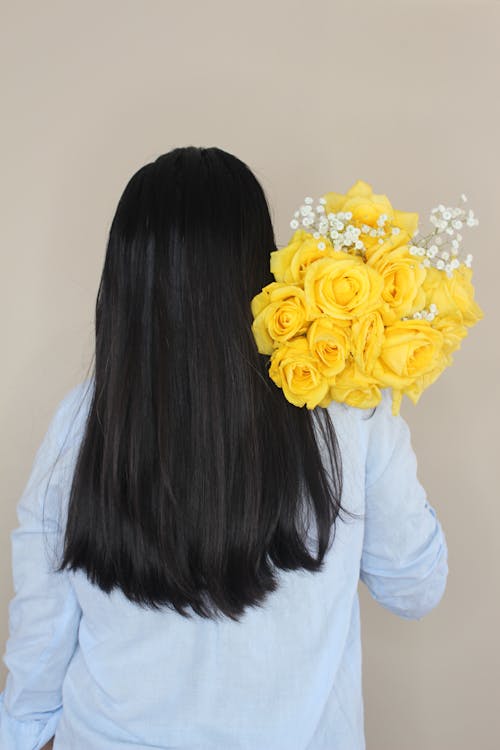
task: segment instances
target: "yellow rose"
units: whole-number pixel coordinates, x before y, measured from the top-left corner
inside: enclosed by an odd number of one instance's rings
[[[430,371],[420,376],[413,382],[403,388],[401,393],[405,393],[412,401],[416,405],[423,391],[435,381],[447,367],[451,365],[453,361],[451,356],[443,350],[442,351],[437,360],[435,367]]]
[[[439,315],[433,320],[432,326],[443,334],[443,345],[445,352],[450,353],[460,348],[462,339],[468,334],[468,328],[462,323],[463,318],[461,312],[457,310],[455,314],[451,314],[443,316]]]
[[[299,229],[294,232],[291,242],[284,248],[271,252],[270,261],[270,269],[277,281],[287,283],[296,283],[302,281],[307,266],[314,261],[325,257],[328,252],[333,250],[330,240],[322,236],[317,239],[303,229]],[[325,249],[319,249],[318,243],[324,243]]]
[[[432,371],[438,363],[442,354],[443,342],[443,337],[440,331],[434,329],[429,321],[422,319],[400,321],[385,328],[385,336],[380,355],[373,369],[373,374],[383,385],[402,390],[409,385],[418,377]]]
[[[311,354],[307,340],[303,335],[283,344],[273,351],[270,362],[269,375],[276,385],[282,388],[285,396],[289,402],[300,407],[305,406],[311,410],[322,403],[328,394],[329,385],[327,380],[320,370],[316,358]]]
[[[260,354],[271,354],[276,346],[307,330],[308,324],[306,319],[305,298],[304,291],[299,286],[282,284],[277,282],[271,282],[257,295],[252,300],[251,307],[254,318],[252,330]]]
[[[375,363],[379,357],[384,339],[384,325],[381,314],[377,311],[373,311],[353,321],[352,328],[352,352],[357,368],[367,375],[371,375]]]
[[[377,242],[371,246],[366,248],[364,252],[365,258],[367,262],[375,255],[379,258],[382,253],[388,253],[393,250],[402,247],[407,246],[411,238],[407,232],[401,231],[399,234],[386,236],[378,238]],[[383,239],[383,243],[379,243],[378,239]]]
[[[474,298],[475,291],[471,280],[472,276],[472,269],[462,264],[462,265],[455,269],[451,278],[447,279],[450,289],[450,295],[463,315],[463,321],[465,325],[469,327],[475,324],[484,317],[483,311]]]
[[[426,308],[433,302],[435,296],[441,294],[444,288],[443,285],[447,277],[446,273],[437,269],[434,267],[429,267],[427,270],[426,277],[423,283],[423,288],[426,294]],[[449,310],[451,306],[451,299],[444,293],[443,298],[444,302],[442,302],[443,314],[446,314]],[[444,309],[448,305],[448,310]],[[433,303],[437,305],[437,301]]]
[[[310,325],[307,332],[307,339],[311,353],[315,356],[318,362],[318,368],[326,378],[331,378],[343,370],[346,358],[349,353],[349,328],[342,324],[338,324],[330,318],[325,316],[315,319]]]
[[[374,194],[370,184],[362,180],[357,180],[345,195],[334,192],[327,193],[323,196],[326,200],[325,207],[325,212],[335,212],[333,213],[352,211],[352,217],[349,222],[360,228],[364,225],[369,225],[374,231],[379,228],[377,222],[381,214],[386,214],[388,222],[384,227],[390,234],[392,227],[396,227],[406,232],[408,237],[412,237],[418,225],[418,214],[413,212],[406,212],[395,210],[385,194]],[[378,244],[378,236],[371,235],[367,232],[362,232],[359,237],[368,249]]]
[[[270,269],[274,276],[276,281],[281,282],[285,282],[285,273],[289,267],[291,259],[296,252],[306,240],[311,238],[311,234],[300,228],[294,232],[290,241],[287,246],[271,252],[270,257]]]
[[[457,309],[462,315],[463,325],[472,326],[484,317],[483,311],[474,299],[474,288],[471,282],[472,269],[462,264],[454,270],[452,276],[448,277],[444,271],[432,267],[427,270],[427,275],[422,287],[426,294],[426,308],[431,304],[436,304],[438,315],[445,316],[451,314],[456,315]]]
[[[364,374],[357,368],[355,363],[351,358],[341,373],[335,377],[335,381],[330,387],[330,397],[335,400],[341,402],[360,408],[366,408],[375,407],[380,401],[382,397],[378,382],[374,378]]]
[[[421,287],[426,276],[426,271],[415,257],[410,254],[406,244],[390,249],[395,243],[383,243],[368,256],[367,264],[372,267],[382,276],[384,284],[382,295],[384,303],[380,310],[385,324],[391,324],[414,311],[421,310],[425,305],[425,293]]]
[[[380,306],[383,281],[380,275],[373,269],[365,264],[359,256],[353,256],[338,252],[337,256],[346,256],[341,258],[333,257],[324,258],[313,263],[308,267],[304,277],[304,289],[306,297],[306,311],[309,320],[326,313],[336,319],[347,320],[366,314]]]

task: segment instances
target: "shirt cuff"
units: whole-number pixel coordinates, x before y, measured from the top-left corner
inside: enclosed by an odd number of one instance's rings
[[[4,691],[0,695],[0,750],[40,750],[55,734],[62,710],[62,706],[52,712],[46,712],[38,715],[44,718],[34,719],[20,719],[12,716],[4,705]]]

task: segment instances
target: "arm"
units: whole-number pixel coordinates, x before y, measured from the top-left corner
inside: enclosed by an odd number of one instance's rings
[[[9,605],[9,636],[3,658],[8,670],[5,688],[0,695],[0,749],[5,750],[39,750],[53,739],[62,709],[62,683],[69,663],[76,647],[81,610],[66,571],[54,573],[51,564],[56,561],[55,551],[61,538],[61,509],[69,488],[68,459],[71,455],[72,440],[67,437],[67,421],[73,414],[74,397],[80,392],[78,386],[66,396],[58,407],[36,456],[29,480],[17,505],[18,526],[11,533],[13,582],[15,594]],[[62,460],[55,464],[58,455]]]
[[[384,391],[382,401],[371,420],[367,459],[365,531],[361,561],[360,578],[369,590],[374,599],[387,609],[405,619],[419,620],[439,603],[445,590],[448,572],[446,539],[435,510],[428,502],[425,491],[417,478],[417,461],[411,445],[410,431],[402,416],[392,416],[390,392]]]

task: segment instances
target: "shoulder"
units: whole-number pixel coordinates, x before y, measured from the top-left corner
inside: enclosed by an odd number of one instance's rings
[[[85,379],[65,392],[52,413],[50,421],[43,438],[37,449],[28,480],[23,493],[18,503],[18,507],[22,509],[28,507],[32,509],[45,498],[48,483],[62,487],[66,487],[68,482],[67,472],[72,470],[85,424],[92,393],[92,379]],[[57,493],[53,493],[50,497],[57,499]]]
[[[369,431],[373,425],[382,422],[387,421],[387,417],[392,414],[392,400],[391,389],[387,388],[381,390],[382,396],[380,401],[375,407],[367,408],[356,407],[343,403],[332,401],[327,408],[333,420],[339,420],[351,422],[360,425],[362,429]]]
[[[94,380],[92,376],[83,380],[65,392],[57,408],[57,412],[62,419],[76,417],[81,414],[86,416],[93,394]]]
[[[71,449],[84,430],[93,394],[94,379],[90,377],[79,382],[64,393],[53,412],[45,439],[54,450],[60,451],[64,454]]]
[[[373,453],[373,444],[381,446],[385,443],[392,441],[395,435],[401,427],[402,417],[392,416],[392,392],[390,388],[382,389],[382,398],[376,406],[371,408],[361,408],[338,402],[331,402],[327,408],[341,444],[344,451],[359,453]]]

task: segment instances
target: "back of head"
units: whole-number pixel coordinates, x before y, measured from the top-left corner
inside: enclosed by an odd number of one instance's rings
[[[276,246],[266,198],[257,178],[243,162],[223,149],[191,147],[175,148],[137,171],[125,187],[112,222],[96,306],[96,337],[93,395],[71,487],[63,553],[58,569],[83,569],[91,581],[107,592],[118,586],[129,599],[147,607],[171,607],[186,617],[188,607],[204,618],[225,615],[237,621],[247,606],[258,606],[278,586],[274,569],[320,571],[341,506],[341,469],[334,429],[326,409],[309,410],[291,405],[267,375],[267,358],[257,352],[252,333],[251,298],[270,281],[269,254]],[[307,550],[303,511],[306,506],[316,520],[318,556]],[[327,443],[330,466],[322,462],[314,425],[318,425]]]

